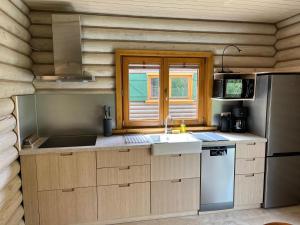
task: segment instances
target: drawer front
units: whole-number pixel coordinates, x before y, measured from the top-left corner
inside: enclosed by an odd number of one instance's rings
[[[235,173],[238,174],[243,174],[260,173],[264,173],[265,158],[250,158],[248,159],[236,159],[236,169]]]
[[[187,178],[193,178],[200,177],[200,154],[184,154],[180,155],[176,155],[156,156],[151,156],[151,181],[167,180]]]
[[[87,187],[96,186],[96,157],[95,152],[83,152],[77,153],[67,152],[69,153],[53,154],[44,154],[36,156],[37,172],[38,190],[49,190],[62,189],[82,187]]]
[[[97,152],[97,168],[114,167],[121,167],[135,165],[143,165],[150,164],[150,149],[122,149],[124,150],[119,150],[101,151]]]
[[[236,158],[250,158],[261,157],[265,157],[265,143],[262,143],[250,142],[248,143],[237,143],[236,146]]]
[[[98,169],[97,172],[97,185],[111,185],[118,184],[131,183],[142,182],[146,182],[150,181],[150,165],[146,165],[142,166],[130,166],[115,168],[106,168]]]
[[[199,209],[199,204],[200,182],[200,178],[195,178],[191,179],[186,179],[166,181],[159,181],[151,182],[151,214],[163,214],[179,212],[196,211]]]
[[[97,222],[97,196],[96,187],[91,187],[87,188],[68,189],[62,190],[44,191],[38,192],[39,207],[40,221],[40,225],[60,225],[75,224],[91,222]]]
[[[259,204],[263,202],[263,195],[264,177],[264,173],[259,173],[261,174],[238,175],[235,176],[235,206],[249,205],[254,204]]]
[[[134,183],[127,185],[98,186],[98,220],[102,221],[105,220],[112,220],[116,219],[132,217],[145,216],[150,215],[150,181],[145,183]]]

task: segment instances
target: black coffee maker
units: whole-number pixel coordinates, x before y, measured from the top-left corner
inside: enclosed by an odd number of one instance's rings
[[[239,106],[240,107],[236,107],[232,108],[232,114],[231,112],[232,118],[232,129],[234,132],[238,132],[242,133],[247,131],[247,124],[248,108]]]

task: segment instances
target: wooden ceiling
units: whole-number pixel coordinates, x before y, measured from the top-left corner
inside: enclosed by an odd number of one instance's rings
[[[300,0],[25,0],[31,9],[38,10],[64,11],[75,12],[82,12],[96,14],[128,15],[133,16],[160,17],[194,19],[215,20],[246,21],[270,23],[274,23],[300,13]]]

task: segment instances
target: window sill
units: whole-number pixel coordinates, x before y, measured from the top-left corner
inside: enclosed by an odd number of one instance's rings
[[[113,130],[113,134],[142,134],[159,133],[163,133],[165,129],[161,127],[157,127],[159,128],[131,128],[115,129]],[[217,127],[213,126],[191,126],[187,126],[187,132],[192,131],[216,131],[217,129]],[[179,130],[181,128],[177,127],[174,127],[171,129],[175,130]]]

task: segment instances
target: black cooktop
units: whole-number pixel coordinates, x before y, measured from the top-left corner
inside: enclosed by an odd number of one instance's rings
[[[82,135],[78,136],[53,136],[47,139],[39,148],[48,148],[63,147],[67,147],[86,146],[94,146],[96,143],[97,136],[95,135]]]

